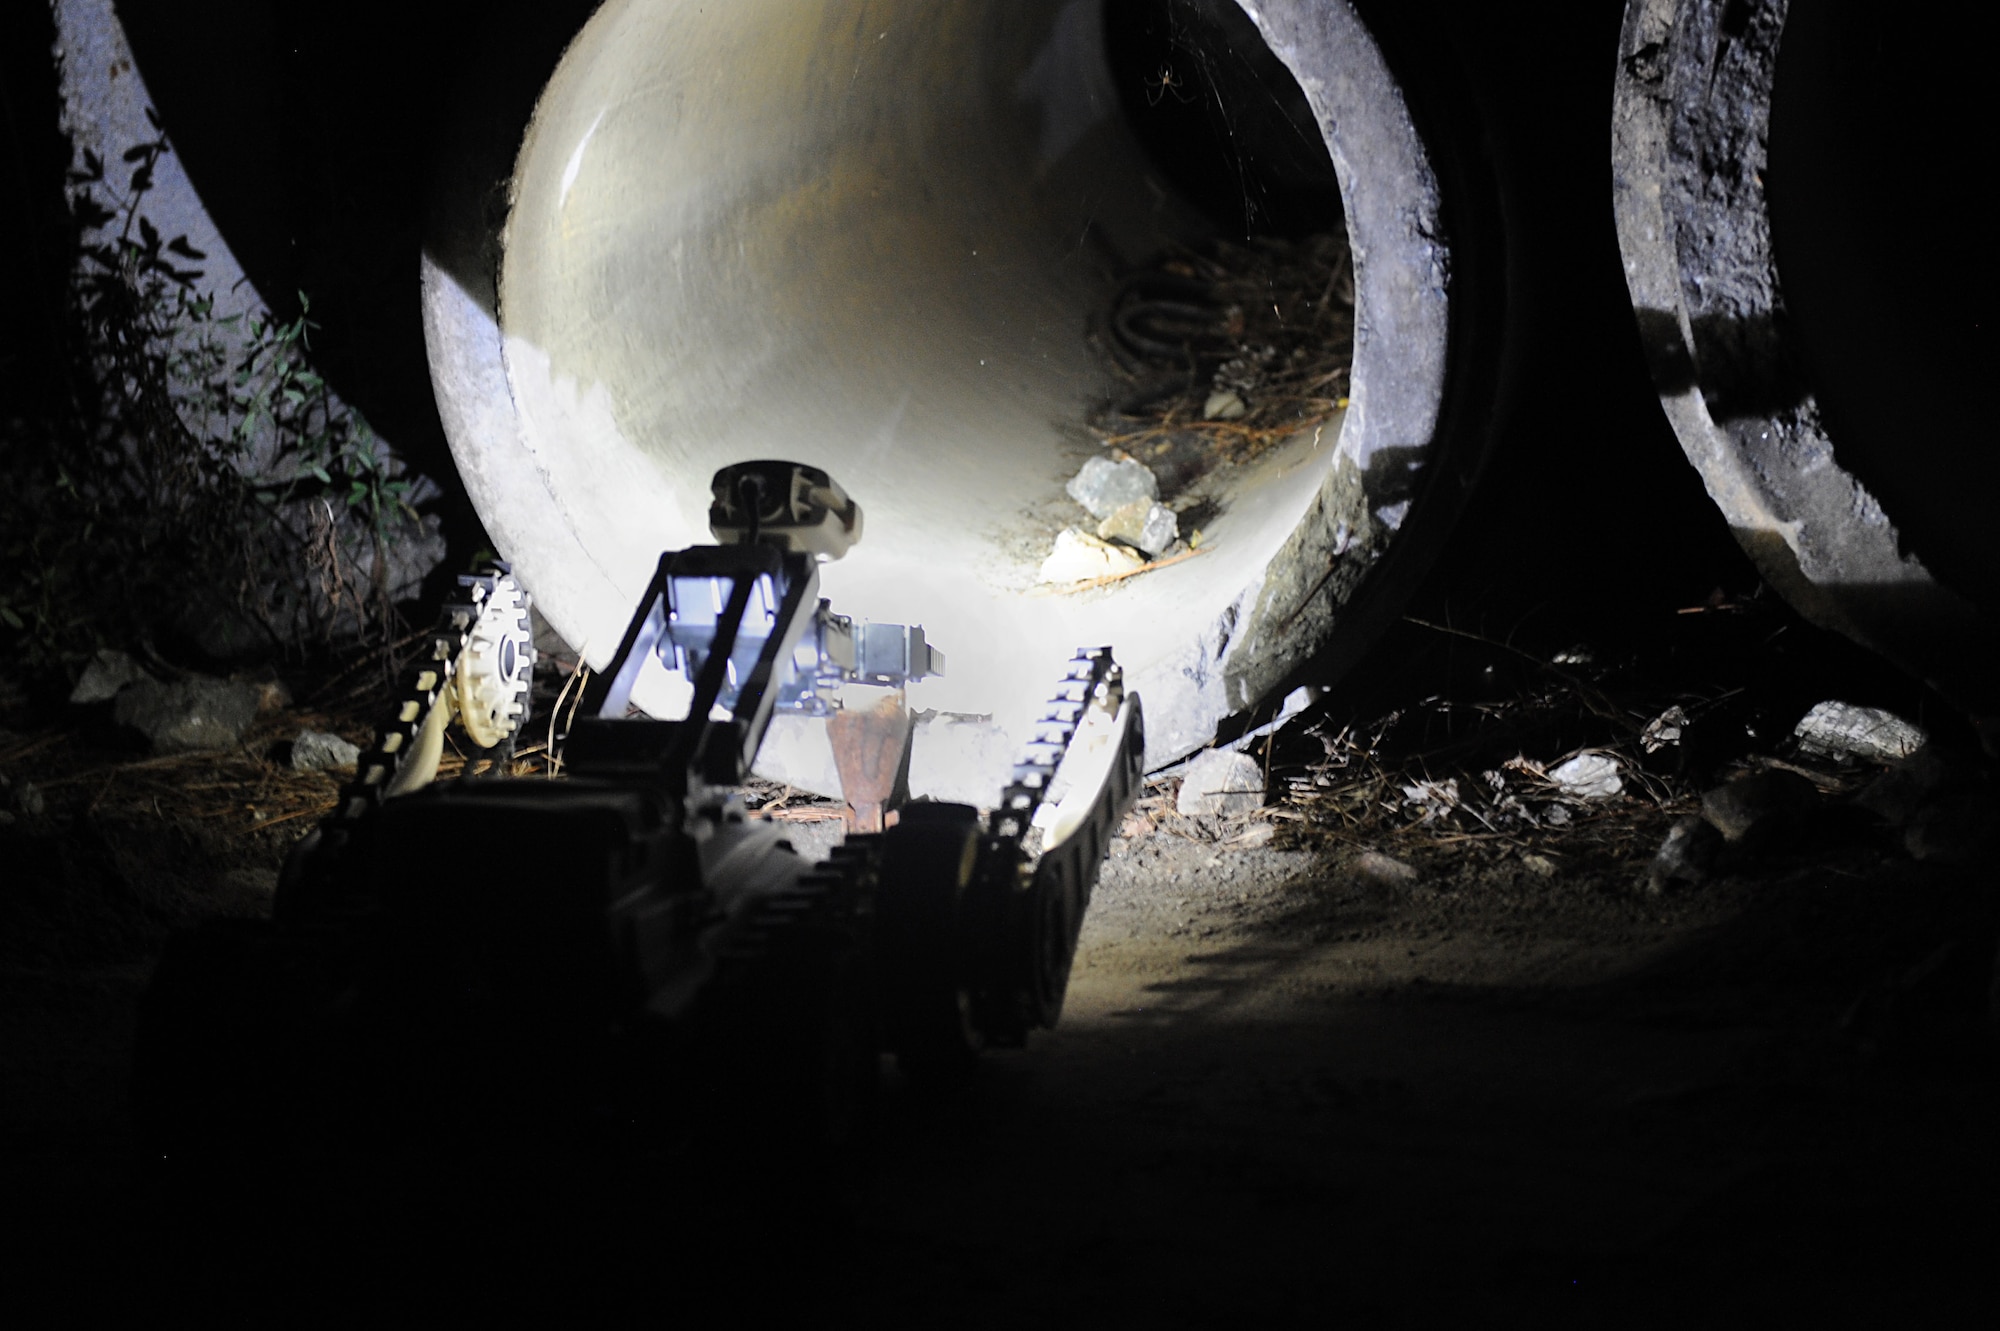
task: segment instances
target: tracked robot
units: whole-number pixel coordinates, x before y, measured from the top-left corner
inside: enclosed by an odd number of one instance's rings
[[[269,920],[210,921],[169,948],[142,1005],[136,1092],[147,1152],[165,1162],[423,1135],[446,1145],[471,1132],[522,1131],[653,1141],[718,1125],[806,1142],[842,1140],[865,1122],[883,1053],[919,1079],[961,1075],[987,1046],[1016,1047],[1060,1016],[1079,931],[1102,860],[1143,776],[1141,708],[1107,649],[1078,651],[993,809],[898,799],[893,776],[909,744],[901,687],[945,666],[921,628],[853,621],[819,597],[819,563],[841,557],[861,534],[861,509],[821,470],[787,462],[750,462],[717,473],[709,522],[718,543],[664,554],[608,669],[593,678],[560,743],[565,777],[435,778],[446,729],[455,722],[475,748],[505,754],[526,718],[533,653],[524,594],[501,564],[467,577],[335,810],[290,856]],[[748,813],[740,790],[777,711],[827,718],[856,829],[821,863],[797,854],[783,825]],[[672,687],[688,699],[685,720],[654,720],[631,705]]]

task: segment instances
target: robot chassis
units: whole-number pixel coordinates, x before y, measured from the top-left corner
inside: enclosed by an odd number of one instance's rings
[[[455,716],[474,746],[504,756],[525,719],[533,655],[525,595],[499,563],[467,578],[334,812],[292,852],[269,920],[212,920],[169,947],[142,1005],[135,1091],[148,1154],[180,1162],[326,1142],[404,1139],[425,1126],[451,1137],[469,1124],[656,1138],[713,1124],[831,1145],[865,1123],[883,1051],[917,1078],[963,1074],[985,1046],[1016,1047],[1059,1019],[1079,931],[1104,854],[1142,779],[1142,715],[1108,649],[1078,651],[990,815],[961,804],[894,801],[910,733],[900,687],[944,667],[920,628],[851,621],[818,597],[818,562],[838,558],[861,534],[861,510],[819,469],[760,461],[718,472],[709,522],[719,544],[664,554],[609,668],[592,680],[561,744],[567,780],[491,776],[435,781],[446,725]],[[820,864],[798,855],[779,824],[747,814],[739,794],[774,711],[827,717],[855,830]],[[679,678],[693,692],[684,721],[630,715],[634,690]],[[842,710],[830,695],[844,683],[883,689],[880,706]],[[1048,805],[1060,766],[1067,795]]]

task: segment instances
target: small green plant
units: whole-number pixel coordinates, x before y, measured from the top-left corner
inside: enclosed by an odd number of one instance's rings
[[[409,481],[361,416],[337,400],[310,362],[312,323],[304,294],[295,317],[217,313],[216,297],[201,288],[203,254],[183,236],[164,238],[141,209],[168,138],[158,134],[122,155],[131,175],[123,192],[111,187],[103,160],[86,150],[70,178],[75,258],[65,311],[63,407],[49,419],[12,421],[0,433],[0,624],[30,668],[72,667],[99,647],[214,634],[216,624],[230,623],[230,652],[301,653],[348,635],[390,639],[396,623],[386,578],[388,549],[416,523]]]

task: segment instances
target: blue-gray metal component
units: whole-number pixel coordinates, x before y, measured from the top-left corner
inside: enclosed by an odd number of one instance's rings
[[[844,683],[871,683],[880,687],[902,687],[904,683],[944,673],[944,654],[926,640],[922,626],[870,624],[834,614],[831,603],[823,599],[782,666],[774,709],[805,715],[828,715],[834,708],[827,694]],[[728,605],[728,585],[714,579],[705,589],[689,579],[674,587],[674,607],[660,645],[660,663],[693,680],[712,647],[717,613],[705,609]],[[775,603],[770,592],[756,592],[750,599],[750,612],[739,630],[726,684],[718,700],[725,707],[736,708],[736,679],[742,658],[755,659],[757,646],[769,637],[773,626],[763,609]]]

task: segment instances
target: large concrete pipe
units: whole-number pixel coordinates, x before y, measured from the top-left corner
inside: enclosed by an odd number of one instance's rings
[[[1073,508],[1063,484],[1099,448],[1080,423],[1115,387],[1085,332],[1123,264],[1196,234],[1203,222],[1173,199],[1123,115],[1109,76],[1103,0],[997,0],[975,3],[609,0],[578,33],[541,94],[502,202],[473,170],[425,254],[424,299],[433,378],[457,465],[488,528],[561,634],[598,665],[610,654],[660,549],[705,539],[706,479],[723,463],[779,455],[823,466],[864,503],[867,537],[824,581],[838,609],[864,618],[921,623],[950,656],[948,678],[919,688],[912,703],[938,714],[917,737],[911,777],[917,790],[971,796],[990,789],[1009,743],[966,718],[1024,719],[1057,662],[1078,644],[1112,643],[1147,702],[1149,761],[1159,765],[1210,741],[1220,724],[1295,682],[1341,633],[1361,634],[1361,612],[1395,545],[1429,546],[1450,518],[1435,477],[1471,468],[1477,432],[1447,428],[1448,381],[1460,354],[1451,236],[1431,155],[1369,29],[1343,0],[1157,5],[1218,66],[1277,69],[1336,175],[1355,266],[1356,328],[1349,408],[1231,474],[1193,559],[1078,596],[1035,586],[1036,567]],[[832,773],[816,728],[798,727],[767,750],[768,774],[825,789]]]
[[[1952,698],[2000,746],[2000,553],[1987,512],[2000,488],[2000,461],[1983,396],[1985,297],[1963,252],[1983,174],[1967,167],[1991,155],[1974,146],[1977,47],[1945,29],[1847,2],[1795,6],[1779,0],[1629,0],[1618,57],[1613,146],[1616,218],[1630,292],[1661,399],[1684,449],[1764,577],[1807,616],[1871,646]]]

